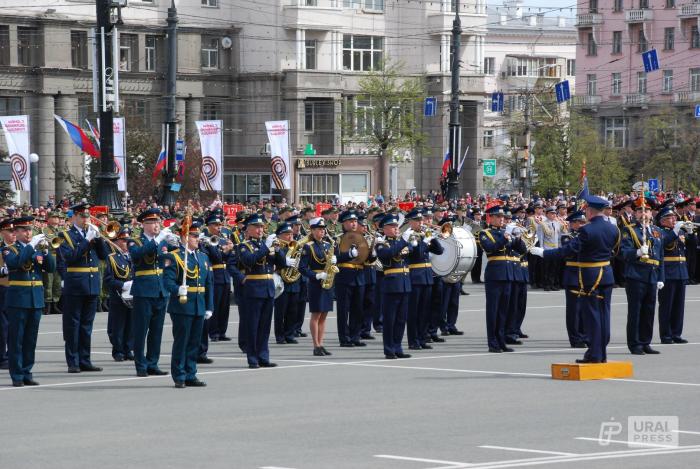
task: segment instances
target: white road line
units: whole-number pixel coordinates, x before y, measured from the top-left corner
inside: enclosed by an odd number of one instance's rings
[[[524,452],[535,453],[556,455],[563,456],[580,456],[580,454],[575,453],[552,451],[538,450],[532,449],[520,448],[499,446],[487,445],[482,445],[478,447],[481,448],[503,450],[509,451]]]
[[[632,382],[637,383],[642,383],[657,384],[668,385],[685,386],[700,387],[700,383],[692,383],[680,382],[664,381],[648,380],[634,379],[630,379],[617,378],[613,379],[606,380],[609,381]]]
[[[700,432],[696,431],[688,431],[678,430],[674,430],[672,431],[676,433],[691,434],[696,435],[700,435]]]
[[[263,466],[258,469],[295,469],[293,468],[284,467],[278,466]]]
[[[384,368],[403,369],[434,371],[444,371],[462,373],[482,374],[505,375],[521,376],[544,377],[550,377],[550,374],[516,372],[491,371],[487,370],[449,369],[451,368],[420,367],[415,367],[395,365],[386,365],[362,363],[343,363],[346,365]]]
[[[463,467],[469,467],[472,465],[470,463],[449,461],[432,459],[410,457],[393,455],[374,455],[375,458],[379,458],[388,459],[408,461],[421,462],[443,464],[449,465],[450,467],[454,466]]]
[[[630,446],[639,446],[653,448],[664,448],[673,449],[678,448],[678,446],[668,445],[653,444],[649,443],[644,443],[630,442],[626,440],[620,440],[600,438],[580,437],[576,437],[575,440],[593,441],[601,443],[606,442],[620,444],[624,444]]]

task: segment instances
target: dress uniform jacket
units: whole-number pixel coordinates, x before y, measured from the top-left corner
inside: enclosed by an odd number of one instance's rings
[[[409,255],[416,249],[407,243],[404,239],[388,237],[385,243],[377,246],[377,255],[383,265],[383,277],[381,288],[383,294],[382,303],[383,327],[382,335],[385,356],[391,358],[403,353],[402,342],[408,314],[409,295],[405,294],[411,292],[411,283],[408,265],[405,257],[400,254],[404,248],[409,248]]]
[[[664,245],[664,264],[665,286],[658,292],[659,310],[659,334],[663,343],[669,343],[682,340],[682,333],[684,318],[686,284],[690,280],[686,255],[687,247],[682,236]],[[669,228],[661,228],[665,234],[672,230]]]
[[[405,257],[398,254],[405,248],[409,248],[409,257],[417,249],[409,245],[406,241],[401,238],[386,238],[386,243],[377,247],[377,255],[383,265],[383,278],[381,287],[383,292],[388,293],[403,293],[411,291],[411,280],[409,274],[409,268]]]
[[[250,239],[240,244],[239,258],[240,264],[243,268],[241,271],[244,276],[243,285],[243,296],[247,298],[274,298],[274,282],[272,278],[273,268],[273,263],[269,261],[268,257],[270,252],[264,242]]]
[[[218,246],[213,246],[206,242],[202,243],[201,251],[208,256],[211,263],[211,268],[213,272],[213,283],[217,285],[231,285],[231,276],[226,267],[232,251],[225,253],[223,252],[222,247],[226,245],[226,241],[221,239]]]
[[[679,237],[675,239],[670,235],[672,228],[661,228],[665,240],[669,240],[674,239],[671,241],[667,241],[664,247],[664,271],[665,281],[685,281],[689,280],[689,275],[686,254],[687,251],[685,242]]]
[[[44,294],[42,280],[42,272],[54,272],[56,268],[55,258],[51,253],[45,254],[39,253],[30,245],[25,245],[18,242],[14,244],[3,248],[2,254],[9,272],[9,279],[4,306],[9,310],[14,308],[27,309],[40,309],[44,307]],[[44,256],[41,265],[37,261],[37,256]]]
[[[411,285],[433,285],[433,274],[430,259],[430,253],[438,255],[443,253],[444,249],[437,239],[433,238],[428,245],[421,240],[405,259],[409,266]]]
[[[643,229],[641,225],[638,223],[627,228],[622,234],[620,250],[625,260],[625,267],[624,272],[626,280],[634,280],[654,285],[658,282],[664,282],[664,264],[663,260],[664,252],[664,245],[677,237],[672,230],[665,233],[655,226],[649,226],[647,234],[647,244],[649,248],[649,259],[644,259],[637,256],[637,250],[641,246]]]
[[[85,296],[100,295],[102,284],[99,272],[99,261],[106,259],[110,251],[104,239],[97,238],[92,242],[87,241],[85,235],[74,225],[62,234],[65,240],[59,248],[64,270],[62,276],[64,283],[64,293],[74,296]]]
[[[134,280],[131,292],[133,297],[147,297],[154,298],[170,296],[163,284],[163,262],[162,255],[167,253],[168,249],[165,241],[158,245],[154,239],[149,240],[143,233],[140,238],[133,240],[129,244],[129,252],[133,261],[134,267]]]
[[[323,312],[327,312],[333,309],[333,287],[324,290],[321,286],[321,280],[316,279],[316,274],[325,271],[325,259],[326,253],[331,247],[330,243],[322,241],[313,241],[305,244],[300,264],[299,269],[302,274],[308,281],[308,292],[309,308],[311,313]]]
[[[204,252],[197,250],[187,254],[187,275],[186,284],[188,289],[187,302],[183,304],[179,303],[178,290],[182,283],[182,278],[184,267],[184,255],[182,248],[171,252],[165,257],[164,282],[165,287],[169,294],[170,299],[167,311],[171,314],[178,314],[190,316],[204,316],[206,311],[213,311],[213,273],[208,256]]]
[[[525,247],[521,240],[513,238],[510,240],[506,239],[504,229],[490,228],[481,231],[479,235],[479,242],[487,256],[487,262],[484,279],[486,281],[516,281],[516,276],[520,276],[521,260],[519,254],[526,251]]]

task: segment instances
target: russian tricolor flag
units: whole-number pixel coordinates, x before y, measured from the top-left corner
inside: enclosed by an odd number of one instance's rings
[[[451,160],[449,151],[446,151],[442,167],[442,172],[441,176],[442,178],[446,178],[447,177],[447,173],[449,169],[451,164]]]
[[[96,158],[100,158],[100,152],[92,141],[81,128],[61,117],[54,114],[55,118],[67,134],[69,135],[72,140],[84,153]]]
[[[156,181],[162,172],[165,168],[167,160],[165,148],[162,148],[155,166],[152,176],[152,181]]]

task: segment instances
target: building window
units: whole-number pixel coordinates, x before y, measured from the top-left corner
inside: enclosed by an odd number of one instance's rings
[[[613,11],[616,12],[621,12],[623,9],[623,0],[614,0],[613,5]]]
[[[615,96],[617,96],[621,94],[622,82],[621,75],[620,71],[616,73],[612,73],[611,88],[611,94]]]
[[[8,46],[9,42],[9,25],[0,25],[0,44],[4,45],[0,47],[0,65],[10,65],[10,51]]]
[[[647,76],[646,72],[637,72],[638,89],[638,93],[641,94],[646,94],[647,92]]]
[[[380,11],[384,11],[384,0],[343,0],[343,7],[347,9],[362,9]]]
[[[483,135],[483,147],[486,148],[492,148],[494,144],[494,131],[492,130],[484,130]]]
[[[691,27],[691,35],[690,48],[700,48],[700,32],[697,25]]]
[[[700,91],[700,68],[691,68],[690,71],[690,91],[691,91],[695,92]]]
[[[150,128],[151,124],[150,108],[148,99],[129,98],[124,100],[124,105],[121,112],[126,119],[128,124],[131,126],[136,126]]]
[[[613,31],[612,42],[612,54],[621,54],[622,52],[622,31]]]
[[[220,102],[207,101],[202,104],[202,120],[217,120],[222,119],[221,104]]]
[[[676,4],[675,5],[675,0],[666,0],[665,5],[666,8],[675,8]]]
[[[669,93],[673,91],[673,70],[664,70],[663,73],[663,92],[665,93]]]
[[[567,59],[567,76],[575,76],[576,72],[576,60],[574,59]]]
[[[306,102],[304,105],[304,131],[308,133],[313,133],[315,126],[314,127],[315,119],[315,103],[311,102]]]
[[[120,44],[119,49],[119,70],[121,71],[128,72],[134,70],[134,59],[136,54],[133,53],[133,49],[137,39],[135,35],[127,34],[121,34],[119,37]]]
[[[88,68],[88,53],[87,32],[83,31],[71,31],[71,63],[73,68],[86,69]]]
[[[201,67],[204,69],[219,69],[219,42],[217,38],[202,38],[201,61]]]
[[[587,55],[590,56],[596,56],[597,54],[597,45],[595,41],[593,33],[588,33],[587,38]]]
[[[598,13],[598,1],[596,0],[589,0],[589,13]]]
[[[593,96],[597,95],[597,75],[595,74],[587,74],[587,95],[589,96]]]
[[[280,192],[272,188],[269,174],[224,174],[224,200],[229,203],[232,202],[257,202],[263,200],[272,200],[274,196],[278,195]]]
[[[648,44],[647,39],[644,32],[644,29],[640,27],[638,31],[638,52],[642,53],[647,51],[648,48]]]
[[[675,32],[675,28],[674,27],[664,28],[664,49],[667,50],[673,50],[674,48]]]
[[[5,116],[18,115],[22,114],[22,99],[19,97],[0,97],[0,115]]]
[[[494,75],[495,73],[495,57],[485,57],[484,60],[484,74],[489,75]]]
[[[305,42],[305,68],[308,70],[315,70],[317,67],[317,41],[313,39],[306,39]]]
[[[560,72],[559,67],[557,67],[557,59],[553,57],[547,58],[510,57],[506,63],[506,72],[508,76],[517,76],[544,77],[555,78],[559,76]]]
[[[150,35],[145,35],[145,58],[144,69],[147,71],[156,71],[156,46],[157,40],[156,36]]]
[[[39,29],[32,27],[17,27],[17,55],[18,65],[25,66],[34,66],[38,65],[36,58],[37,58],[38,54],[37,50],[39,46]]]
[[[607,146],[615,148],[625,148],[627,144],[628,133],[627,130],[628,118],[615,117],[613,118],[605,118],[605,142]]]
[[[374,36],[343,35],[343,66],[344,70],[362,71],[368,71],[376,69],[380,66],[383,58],[383,47],[384,41],[382,37]]]
[[[639,0],[639,8],[642,9],[648,9],[649,7],[649,0]]]
[[[300,174],[299,178],[300,186],[300,190],[299,194],[301,202],[321,202],[329,200],[334,201],[340,194],[340,176],[337,174]]]
[[[218,0],[201,0],[201,5],[205,7],[218,7]]]

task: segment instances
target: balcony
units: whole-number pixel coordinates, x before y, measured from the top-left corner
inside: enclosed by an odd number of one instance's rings
[[[575,95],[572,99],[573,106],[583,109],[590,109],[595,111],[602,102],[602,97],[599,95],[585,95],[581,96]]]
[[[483,14],[468,14],[460,13],[460,18],[463,34],[476,35],[482,35],[486,34],[487,15]],[[429,15],[427,24],[429,34],[434,35],[440,35],[452,32],[453,22],[455,17],[454,13],[442,13],[438,14]]]
[[[652,21],[653,19],[653,10],[649,9],[634,9],[630,10],[626,10],[625,15],[625,21],[628,23],[636,23]]]
[[[700,91],[681,91],[674,93],[673,99],[673,103],[677,105],[694,105],[700,101]]]
[[[342,27],[342,19],[340,14],[342,11],[342,0],[288,0],[286,5],[284,5],[284,27],[293,29],[300,28],[314,30],[330,30],[337,29]]]
[[[696,3],[688,3],[681,5],[678,11],[678,18],[690,18],[700,16],[700,3]]]
[[[603,18],[602,14],[596,13],[587,13],[585,14],[578,14],[577,17],[576,27],[582,28],[591,27],[595,25],[603,24]]]
[[[628,94],[624,96],[624,106],[629,107],[636,107],[647,108],[650,101],[650,96],[647,94]]]

